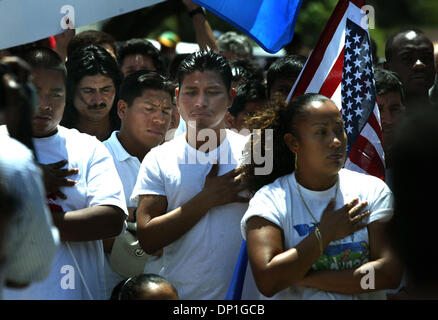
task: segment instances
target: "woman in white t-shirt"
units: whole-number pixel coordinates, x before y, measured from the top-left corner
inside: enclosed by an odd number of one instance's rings
[[[252,191],[256,192],[242,221],[242,233],[246,239],[250,263],[258,288],[264,296],[280,299],[385,299],[384,289],[398,287],[401,275],[400,266],[394,258],[385,238],[385,222],[392,216],[392,193],[380,179],[344,169],[346,154],[347,139],[341,114],[332,100],[317,94],[307,94],[291,101],[287,107],[280,107],[256,118],[262,129],[273,129],[272,151],[273,171],[268,175],[254,175],[256,164],[253,162],[244,166],[243,170]],[[269,141],[269,136],[264,139],[253,139],[252,150],[258,150],[255,144]]]

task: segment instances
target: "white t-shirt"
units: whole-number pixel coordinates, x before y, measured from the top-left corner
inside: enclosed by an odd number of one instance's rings
[[[62,192],[67,196],[67,200],[57,199],[51,201],[62,207],[65,212],[77,210],[99,205],[112,205],[121,208],[127,216],[126,203],[121,182],[119,178],[111,156],[103,144],[94,137],[80,132],[75,129],[68,129],[58,125],[58,132],[52,136],[33,140],[39,162],[43,164],[50,164],[64,159],[68,160],[67,168],[79,168],[79,174],[68,177],[79,182],[73,187],[62,187]],[[94,299],[106,299],[105,294],[106,287],[104,273],[104,255],[102,241],[69,242],[62,242],[55,256],[51,271],[47,279],[40,283],[35,284],[21,290],[5,290],[5,299],[26,299],[85,300],[90,298],[81,278],[81,273]],[[77,266],[70,252],[69,245],[77,264]]]
[[[118,173],[122,181],[127,207],[134,207],[138,206],[130,200],[130,196],[135,185],[140,167],[141,164],[138,158],[129,154],[121,144],[117,136],[120,131],[115,131],[111,134],[110,138],[103,142],[112,156]],[[109,260],[109,254],[106,254],[105,264],[106,274],[108,285],[108,299],[113,288],[124,278],[112,270]],[[149,273],[158,274],[162,266],[162,258],[155,256],[149,256],[143,273]]]
[[[298,192],[294,173],[276,179],[273,183],[262,187],[250,201],[249,207],[242,220],[241,227],[242,235],[246,238],[246,222],[253,216],[260,216],[279,226],[283,230],[285,238],[284,242],[285,250],[293,248],[312,232],[314,227],[314,220],[307,211]],[[380,219],[389,219],[392,215],[392,193],[382,180],[377,178],[348,170],[342,168],[339,173],[339,189],[337,195],[335,209],[339,209],[345,204],[358,197],[360,201],[368,201],[367,209],[372,213],[368,218],[367,224]],[[369,261],[369,242],[367,228],[364,228],[344,238],[331,242],[322,255],[312,267],[313,270],[336,270],[356,268]],[[348,295],[322,291],[317,289],[297,286],[292,286],[276,294],[272,299],[295,299],[299,300],[322,299],[385,299],[385,291],[380,291],[362,294]],[[336,185],[325,191],[313,191],[300,186],[303,197],[310,210],[318,222],[330,199],[334,197]]]
[[[53,224],[52,218],[45,201],[45,190],[42,181],[42,172],[35,162],[32,152],[24,145],[8,136],[7,131],[0,134],[0,161],[1,183],[5,189],[18,199],[18,206],[12,215],[7,226],[5,239],[0,240],[5,242],[1,254],[5,259],[6,264],[1,277],[17,283],[25,284],[43,280],[50,272],[52,261],[59,243],[59,231]]]
[[[242,240],[240,233],[240,221],[248,205],[243,203],[232,203],[212,208],[190,230],[177,240],[164,248],[163,259],[163,267],[160,274],[170,281],[177,289],[181,299],[224,299],[230,283]],[[165,195],[168,203],[167,212],[174,210],[190,200],[203,189],[205,178],[210,171],[214,159],[218,159],[219,167],[218,175],[222,175],[236,168],[242,153],[243,148],[247,138],[227,130],[226,138],[218,148],[206,154],[191,147],[187,142],[184,135],[177,136],[172,140],[152,149],[146,156],[142,162],[137,182],[131,197],[132,200],[138,202],[139,195]]]

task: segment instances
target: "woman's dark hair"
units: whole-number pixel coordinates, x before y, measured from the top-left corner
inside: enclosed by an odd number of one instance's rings
[[[64,116],[60,124],[68,128],[75,128],[78,116],[78,112],[74,105],[74,97],[77,86],[83,77],[88,76],[93,76],[101,74],[107,76],[112,79],[116,91],[114,102],[109,114],[112,128],[112,131],[120,129],[120,120],[117,114],[117,110],[116,106],[118,99],[119,88],[122,78],[122,74],[114,58],[104,49],[95,45],[90,45],[76,49],[66,62],[67,73],[66,94],[66,104]]]
[[[197,51],[186,58],[180,63],[178,71],[178,83],[181,88],[184,79],[186,75],[191,74],[197,71],[204,72],[208,71],[212,71],[218,73],[222,79],[228,91],[231,89],[232,75],[230,66],[226,58],[219,54],[213,51]]]
[[[123,280],[116,285],[113,290],[111,295],[110,300],[138,300],[142,293],[149,284],[165,284],[172,288],[176,295],[178,295],[177,289],[167,280],[161,276],[156,274],[142,274]]]
[[[294,170],[295,154],[291,152],[284,141],[284,134],[290,133],[299,138],[299,136],[293,124],[295,119],[305,113],[305,107],[315,101],[330,101],[330,99],[322,95],[314,93],[308,93],[291,100],[287,106],[280,100],[276,100],[272,108],[262,111],[258,113],[246,123],[250,130],[256,130],[256,134],[252,134],[244,150],[244,160],[240,170],[248,186],[249,191],[254,193],[264,186],[275,181],[279,177],[292,173]],[[266,175],[256,175],[256,168],[265,166],[265,163],[256,163],[254,159],[254,150],[261,150],[263,158],[266,154],[267,144],[267,139],[272,139],[272,159],[267,159],[267,161],[272,161],[272,171]]]
[[[173,99],[175,87],[171,81],[167,78],[154,71],[140,70],[127,76],[123,81],[120,87],[120,93],[119,98],[127,102],[128,106],[131,106],[135,98],[141,96],[144,90],[162,90],[169,93]]]

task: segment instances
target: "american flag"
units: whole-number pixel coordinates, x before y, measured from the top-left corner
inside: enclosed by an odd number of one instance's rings
[[[305,93],[316,92],[324,95],[332,99],[341,111],[348,139],[346,168],[378,177],[384,180],[385,176],[384,156],[379,112],[376,102],[376,93],[369,37],[365,12],[360,10],[365,4],[365,0],[340,0],[327,24],[297,81],[289,94],[288,100]]]

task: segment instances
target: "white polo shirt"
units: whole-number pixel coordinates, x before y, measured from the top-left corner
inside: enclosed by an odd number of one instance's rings
[[[109,138],[105,141],[103,143],[107,148],[112,156],[121,181],[122,181],[127,207],[138,207],[135,203],[130,200],[130,196],[134,188],[137,178],[141,163],[138,158],[129,154],[121,144],[117,136],[120,131],[114,131]],[[162,266],[162,261],[161,257],[149,256],[143,273],[151,273],[158,274]],[[108,289],[113,288],[118,282],[122,280],[122,277],[113,271],[109,263],[109,254],[106,254],[106,279],[110,284]],[[109,289],[108,294],[111,293]]]

